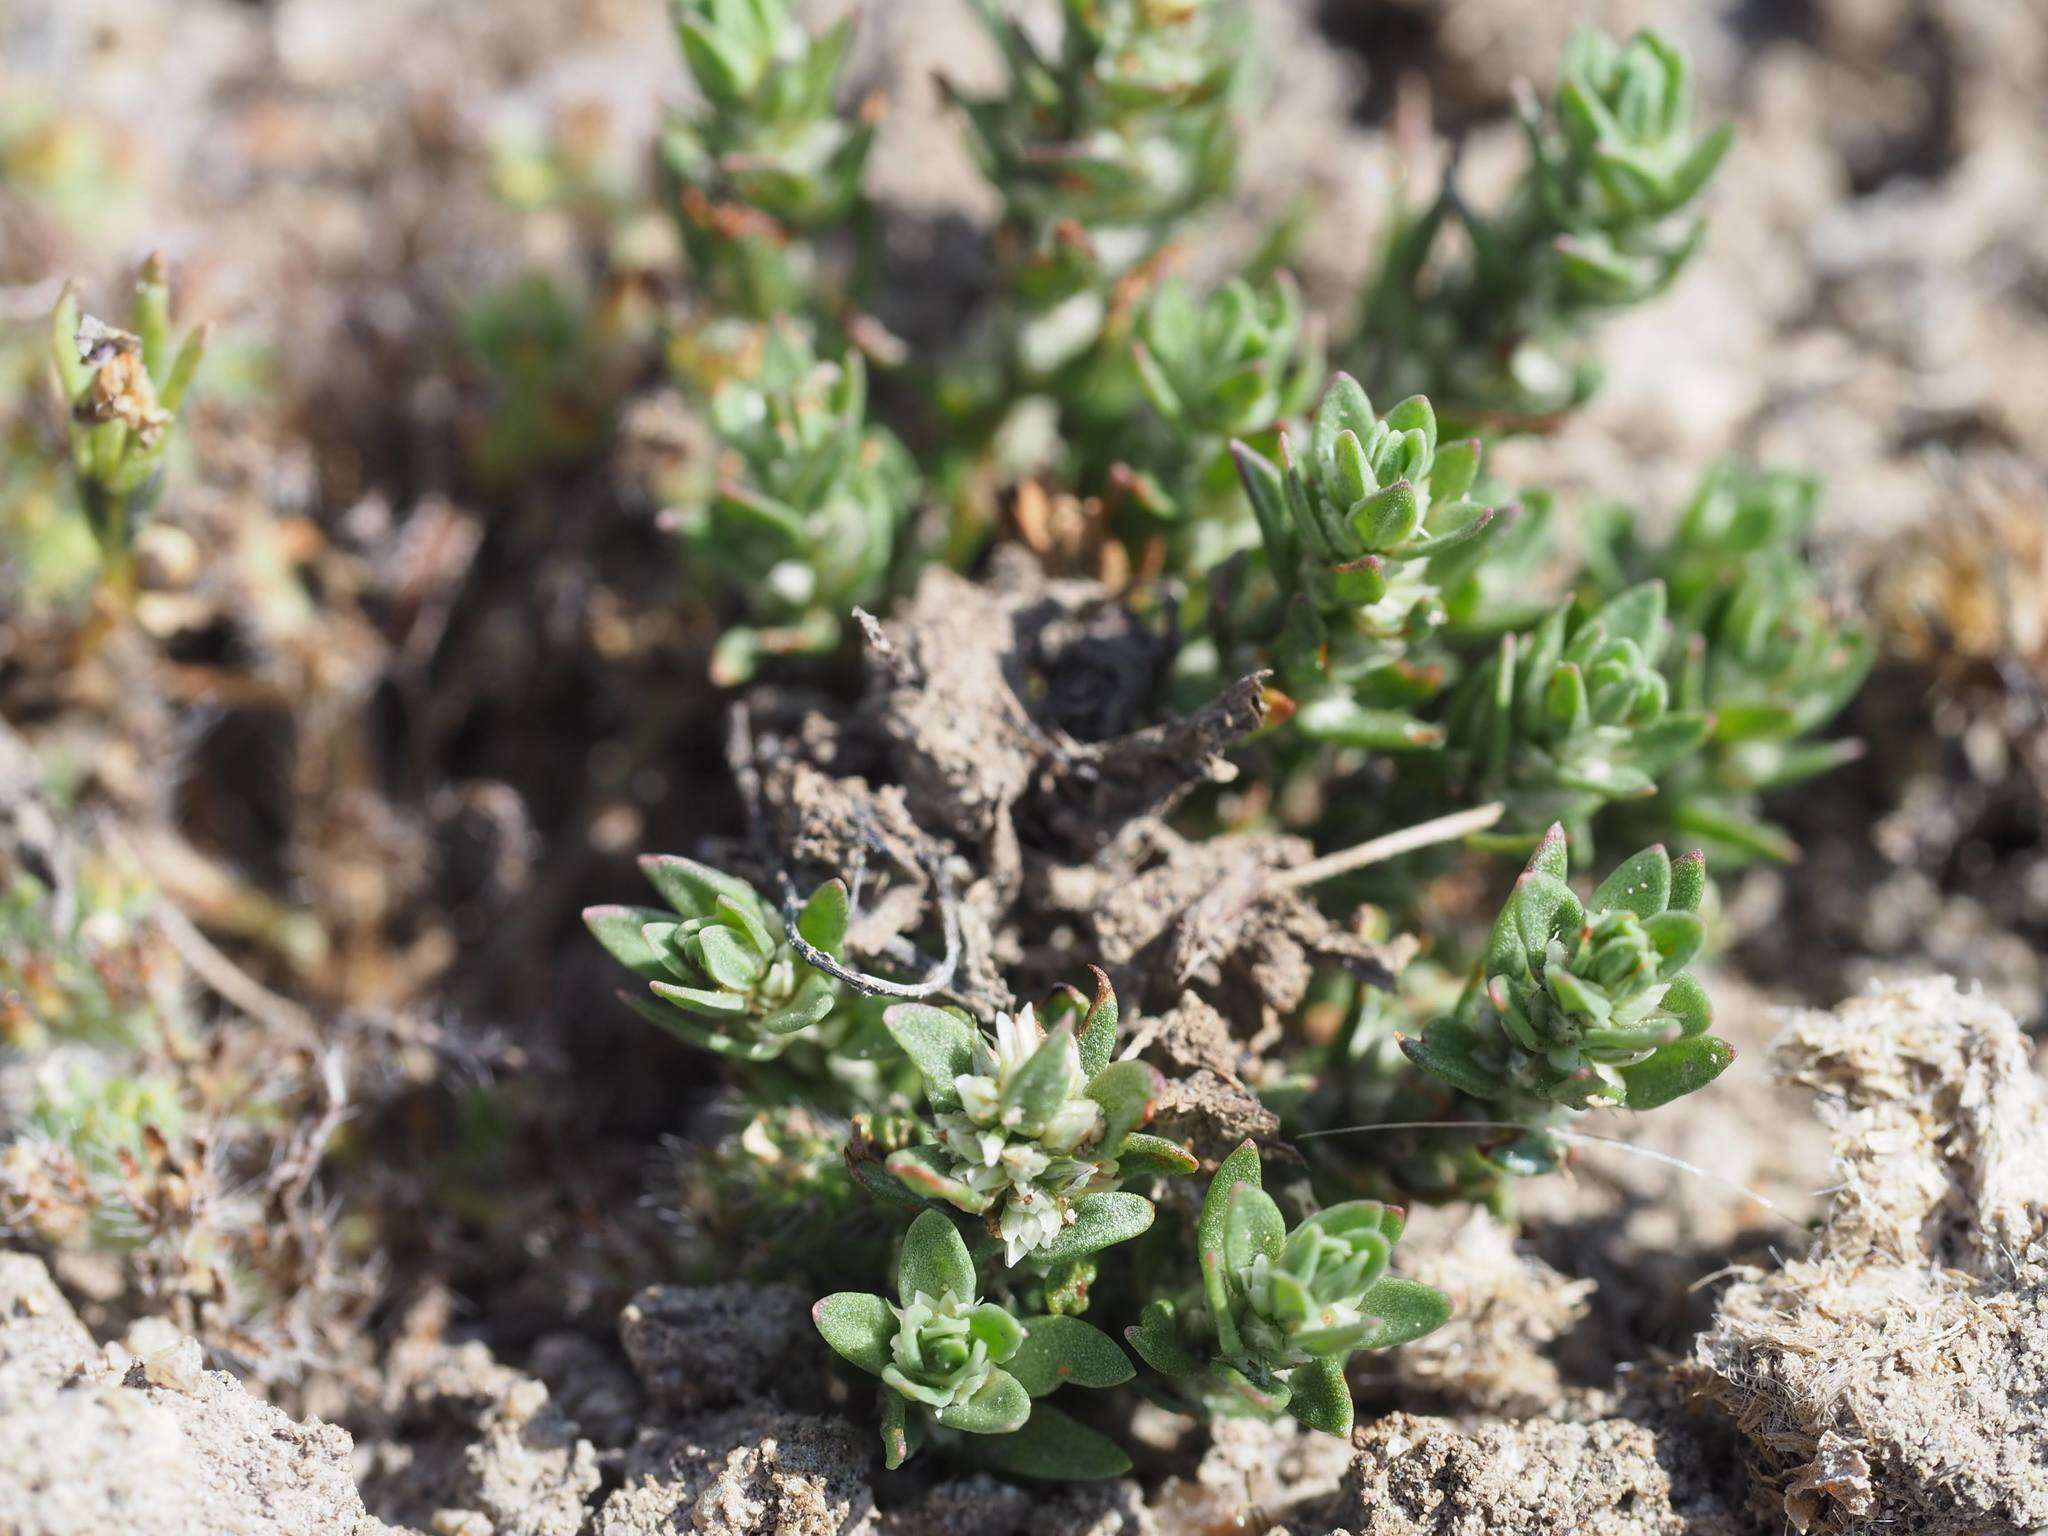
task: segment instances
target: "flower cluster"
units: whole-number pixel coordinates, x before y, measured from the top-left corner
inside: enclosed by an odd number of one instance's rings
[[[1158,1070],[1140,1061],[1108,1062],[1117,1018],[1107,984],[1078,1034],[1071,1020],[1045,1031],[1028,1005],[1016,1015],[998,1015],[994,1040],[948,1010],[908,1004],[889,1009],[886,1026],[923,1078],[936,1141],[890,1155],[886,1170],[908,1189],[983,1219],[1002,1246],[1006,1265],[1079,1258],[1141,1232],[1153,1219],[1149,1201],[1117,1190],[1136,1171],[1181,1171],[1192,1166],[1180,1148],[1139,1132],[1161,1087]]]
[[[1071,1029],[1062,1028],[1049,1038],[1035,1021],[1028,1003],[1017,1015],[998,1014],[992,1049],[986,1037],[978,1037],[974,1071],[955,1078],[961,1108],[934,1115],[941,1145],[952,1155],[973,1203],[993,1202],[1007,1261],[1012,1264],[1058,1237],[1079,1196],[1116,1186],[1116,1162],[1089,1156],[1105,1130],[1102,1105],[1086,1095],[1087,1081]]]

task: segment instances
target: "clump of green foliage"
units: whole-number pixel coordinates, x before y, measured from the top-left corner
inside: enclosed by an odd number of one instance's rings
[[[815,654],[834,649],[852,607],[878,600],[892,572],[896,541],[917,494],[916,470],[895,436],[867,421],[867,370],[860,353],[850,350],[835,362],[817,359],[794,327],[769,327],[754,375],[724,380],[710,397],[710,416],[729,465],[705,499],[674,511],[672,525],[705,574],[748,592],[748,621],[725,630],[713,658],[713,679],[728,685],[746,681],[765,656]]]
[[[759,321],[787,314],[829,314],[834,301],[848,297],[854,273],[830,273],[821,245],[827,235],[860,223],[866,204],[861,181],[874,136],[873,113],[841,110],[843,68],[855,28],[851,15],[816,35],[807,30],[788,0],[676,0],[671,9],[681,52],[703,102],[696,111],[671,115],[661,134],[661,156],[694,280],[717,310]]]
[[[1762,796],[1801,783],[1853,760],[1862,749],[1855,741],[1818,739],[1865,681],[1875,660],[1875,640],[1863,624],[1837,616],[1805,554],[1817,513],[1819,485],[1811,476],[1729,462],[1713,466],[1684,510],[1670,539],[1657,549],[1641,545],[1636,517],[1627,507],[1600,507],[1588,518],[1585,583],[1595,591],[1645,577],[1661,581],[1669,592],[1672,624],[1662,657],[1675,709],[1708,722],[1701,750],[1676,757],[1657,778],[1657,796],[1638,805],[1635,830],[1700,844],[1721,864],[1792,861],[1798,853],[1789,836],[1764,817]]]
[[[1271,1418],[1286,1411],[1313,1430],[1348,1436],[1354,1413],[1344,1363],[1353,1352],[1385,1350],[1428,1334],[1449,1319],[1449,1300],[1434,1288],[1387,1274],[1388,1261],[1405,1223],[1401,1209],[1366,1200],[1329,1206],[1290,1227],[1278,1205],[1263,1189],[1258,1149],[1249,1141],[1222,1161],[1207,1191],[1197,1228],[1201,1291],[1190,1299],[1155,1298],[1125,1333],[1135,1352],[1193,1402],[1210,1412]]]
[[[1240,6],[1216,0],[1065,0],[1059,47],[1047,51],[993,0],[975,0],[1009,69],[1004,91],[988,99],[960,98],[971,150],[1005,205],[997,240],[1013,311],[1005,316],[1006,352],[1014,388],[1053,388],[1064,405],[1103,387],[1102,367],[1124,369],[1131,317],[1120,311],[1117,287],[1233,184],[1240,137],[1235,112],[1246,48],[1246,18]]]
[[[1203,1171],[1193,1151],[1151,1130],[1165,1080],[1118,1042],[1122,1019],[1111,982],[1012,1011],[969,1011],[964,992],[858,972],[848,951],[851,869],[799,904],[684,859],[647,862],[666,908],[592,908],[591,929],[644,982],[633,1007],[728,1064],[745,1127],[699,1160],[691,1209],[710,1231],[739,1233],[734,1271],[818,1274],[827,1245],[895,1291],[833,1290],[814,1312],[825,1343],[874,1385],[887,1464],[923,1445],[996,1472],[1074,1479],[1128,1468],[1115,1440],[1040,1401],[1056,1384],[1141,1390],[1195,1415],[1287,1415],[1332,1435],[1351,1428],[1350,1361],[1421,1338],[1448,1316],[1443,1295],[1389,1272],[1404,1210],[1374,1196],[1478,1200],[1507,1211],[1509,1180],[1556,1167],[1581,1114],[1662,1109],[1728,1067],[1693,961],[1708,940],[1708,867],[1793,854],[1761,799],[1852,754],[1821,735],[1868,670],[1868,641],[1831,612],[1809,558],[1814,487],[1782,473],[1718,466],[1665,543],[1644,542],[1630,509],[1586,509],[1575,551],[1556,535],[1573,515],[1549,490],[1494,479],[1491,441],[1552,423],[1593,392],[1595,321],[1665,290],[1704,237],[1703,199],[1730,134],[1696,134],[1686,60],[1656,34],[1574,41],[1548,107],[1523,100],[1528,166],[1499,209],[1473,210],[1453,186],[1396,227],[1337,376],[1278,240],[1204,293],[1168,273],[1175,244],[1230,195],[1255,69],[1246,9],[1230,0],[1064,0],[1056,41],[979,0],[1006,67],[993,95],[956,98],[969,147],[1001,194],[987,296],[936,356],[911,358],[869,318],[868,116],[842,101],[847,31],[806,34],[782,0],[684,0],[677,26],[703,101],[671,127],[666,148],[693,284],[669,353],[708,442],[666,514],[690,567],[732,603],[712,671],[725,683],[838,651],[852,606],[881,603],[937,551],[965,564],[1011,489],[1036,488],[1121,550],[1129,601],[1170,636],[1157,710],[1263,673],[1266,726],[1242,749],[1238,800],[1191,798],[1176,830],[1294,830],[1329,848],[1454,817],[1460,841],[1356,878],[1385,936],[1411,928],[1427,954],[1386,992],[1333,972],[1318,984],[1345,1016],[1332,1041],[1294,1018],[1255,1085],[1306,1151],[1285,1185],[1265,1188],[1272,1151],[1247,1143],[1220,1160],[1201,1202],[1174,1183]],[[1527,862],[1491,927],[1453,916],[1507,853]],[[1640,848],[1588,893],[1570,882],[1612,838]],[[1361,1126],[1394,1133],[1368,1142],[1296,1135]],[[1025,934],[1036,967],[1070,939]]]
[[[1583,904],[1567,884],[1568,854],[1564,828],[1553,824],[1534,853],[1494,925],[1481,965],[1453,1010],[1401,1044],[1410,1061],[1530,1132],[1509,1155],[1548,1167],[1557,1149],[1543,1131],[1593,1107],[1652,1110],[1711,1083],[1733,1061],[1733,1049],[1708,1033],[1712,1010],[1704,988],[1685,970],[1705,945],[1706,928],[1698,912],[1707,884],[1704,855],[1695,852],[1673,861],[1661,845],[1644,850],[1617,867]]]
[[[837,956],[843,947],[848,913],[847,888],[836,880],[817,889],[786,933],[782,916],[746,882],[682,857],[658,856],[642,859],[642,870],[669,907],[598,906],[584,912],[585,924],[610,953],[645,981],[645,991],[620,994],[636,1012],[685,1041],[753,1070],[764,1084],[794,1069],[814,1095],[830,1081],[863,1102],[872,1098],[897,1051],[871,1010],[843,1006],[841,983],[808,962],[795,946],[805,944],[822,959]]]
[[[1303,453],[1297,457],[1283,432],[1278,465],[1242,442],[1235,449],[1237,464],[1262,534],[1266,585],[1237,584],[1245,596],[1228,612],[1226,633],[1274,665],[1295,706],[1291,727],[1314,741],[1388,751],[1441,747],[1445,731],[1416,712],[1439,694],[1455,662],[1437,640],[1450,618],[1452,564],[1442,558],[1479,538],[1495,520],[1496,510],[1472,498],[1482,451],[1476,439],[1440,445],[1436,417],[1428,399],[1412,396],[1379,418],[1357,381],[1340,374],[1321,399]]]
[[[1126,1180],[1193,1169],[1183,1148],[1141,1132],[1160,1086],[1158,1070],[1138,1060],[1111,1061],[1119,1015],[1114,993],[1102,978],[1097,999],[1079,1025],[1065,1019],[1048,1034],[1028,1006],[1015,1015],[998,1014],[992,1040],[959,1014],[918,1004],[900,1004],[885,1015],[888,1030],[920,1074],[932,1140],[889,1156],[886,1171],[910,1191],[985,1220],[1002,1247],[1005,1266],[1029,1261],[1035,1270],[1087,1257],[1147,1230],[1154,1218],[1150,1201],[1120,1189]]]

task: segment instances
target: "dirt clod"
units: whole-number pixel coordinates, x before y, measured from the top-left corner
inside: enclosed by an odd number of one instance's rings
[[[1582,1422],[1483,1420],[1466,1424],[1398,1412],[1365,1428],[1358,1436],[1358,1456],[1339,1507],[1347,1536],[1494,1536],[1507,1532],[1571,1533],[1575,1536],[1742,1536],[1749,1528],[1723,1505],[1707,1466],[1687,1437],[1624,1416]]]
[[[189,1339],[170,1351],[175,1370],[159,1355],[144,1363],[117,1351],[99,1352],[36,1259],[0,1254],[0,1530],[15,1536],[102,1536],[111,1531],[147,1531],[165,1536],[386,1536],[388,1528],[367,1514],[350,1472],[351,1438],[341,1428],[311,1420],[301,1423],[251,1396],[226,1372],[190,1370],[197,1348]]]
[[[793,1285],[738,1283],[700,1287],[653,1286],[639,1294],[621,1315],[621,1339],[651,1399],[678,1416],[688,1416],[768,1396],[793,1404],[814,1401],[822,1386],[809,1297]]]
[[[608,1498],[596,1519],[596,1536],[667,1536],[682,1530],[697,1536],[864,1536],[876,1530],[873,1495],[868,1483],[870,1437],[842,1420],[787,1412],[756,1406],[697,1421],[678,1430],[646,1430],[627,1455],[624,1486]]]
[[[2048,1194],[2048,1112],[2020,1030],[2000,1007],[1942,977],[1873,992],[1833,1011],[1800,1013],[1775,1050],[1780,1075],[1812,1089],[1834,1136],[1836,1190],[1825,1222],[1805,1257],[1729,1290],[1695,1353],[1693,1381],[1731,1416],[1747,1442],[1759,1512],[1805,1533],[1896,1529],[1935,1533],[2022,1531],[2048,1523],[2048,1516]]]

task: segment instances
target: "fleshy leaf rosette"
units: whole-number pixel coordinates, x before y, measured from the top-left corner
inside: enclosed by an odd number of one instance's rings
[[[1495,924],[1481,973],[1453,1010],[1401,1045],[1412,1062],[1454,1086],[1481,1099],[1577,1110],[1600,1106],[1646,1110],[1704,1087],[1733,1061],[1733,1048],[1708,1033],[1712,1011],[1705,990],[1685,969],[1704,944],[1704,927],[1697,911],[1706,887],[1705,860],[1697,852],[1673,861],[1660,845],[1646,849],[1621,864],[1583,905],[1567,884],[1568,858],[1564,830],[1555,824],[1541,841]]]
[[[1143,318],[1132,350],[1142,388],[1155,410],[1187,440],[1221,439],[1267,431],[1276,421],[1306,409],[1320,371],[1321,353],[1305,315],[1299,286],[1283,272],[1258,289],[1243,279],[1230,280],[1198,303],[1178,277],[1162,282]]]
[[[1450,1316],[1449,1299],[1427,1285],[1387,1274],[1388,1261],[1405,1223],[1401,1208],[1355,1200],[1320,1210],[1289,1230],[1277,1203],[1263,1190],[1258,1149],[1249,1141],[1224,1160],[1211,1184],[1197,1225],[1202,1298],[1184,1307],[1164,1298],[1151,1301],[1125,1337],[1142,1359],[1212,1411],[1270,1418],[1287,1411],[1313,1430],[1348,1435],[1354,1415],[1344,1365],[1352,1352],[1390,1349],[1431,1332]]]
[[[1689,64],[1681,51],[1657,32],[1640,32],[1623,43],[1590,28],[1575,35],[1564,52],[1550,109],[1525,88],[1517,104],[1529,147],[1528,170],[1496,209],[1483,211],[1454,184],[1395,224],[1360,327],[1365,363],[1376,386],[1430,391],[1451,418],[1504,430],[1540,428],[1589,399],[1600,383],[1600,368],[1587,351],[1594,325],[1602,316],[1662,294],[1698,248],[1704,233],[1702,196],[1733,140],[1729,125],[1696,134]]]
[[[955,1012],[919,1004],[898,1004],[885,1015],[887,1028],[922,1077],[934,1140],[890,1155],[885,1170],[906,1190],[983,1218],[1010,1266],[1029,1260],[1042,1269],[1058,1261],[1080,1258],[1145,1231],[1154,1217],[1150,1201],[1120,1186],[1137,1173],[1189,1171],[1194,1161],[1176,1144],[1141,1133],[1162,1084],[1157,1069],[1139,1061],[1110,1062],[1117,1017],[1114,995],[1102,978],[1095,1003],[1077,1027],[1069,1018],[1048,1033],[1028,1005],[1015,1015],[998,1015],[992,1038]]]
[[[1437,418],[1427,398],[1410,396],[1379,417],[1359,383],[1340,373],[1323,396],[1301,449],[1283,431],[1278,464],[1244,443],[1232,445],[1239,472],[1259,524],[1267,565],[1281,598],[1272,658],[1297,706],[1293,726],[1315,740],[1382,751],[1423,750],[1442,744],[1442,731],[1415,713],[1445,686],[1450,658],[1430,644],[1447,619],[1442,593],[1432,577],[1432,561],[1479,537],[1495,519],[1495,510],[1471,498],[1481,461],[1478,441],[1439,442]]]
[[[688,1042],[745,1063],[774,1061],[799,1040],[830,1046],[822,1031],[839,1001],[839,983],[806,963],[788,941],[780,914],[745,881],[681,856],[651,856],[641,859],[641,869],[668,906],[664,908],[615,905],[591,907],[583,913],[587,927],[611,955],[646,981],[645,991],[620,994],[637,1013]],[[814,892],[797,920],[798,932],[814,947],[836,958],[842,953],[849,910],[845,885],[832,880]]]
[[[895,1469],[913,1453],[933,1428],[1004,1443],[979,1449],[972,1458],[1020,1475],[1071,1478],[1116,1476],[1131,1465],[1114,1443],[1038,1400],[1065,1383],[1097,1388],[1119,1385],[1135,1372],[1111,1338],[1076,1317],[1019,1318],[995,1303],[981,1300],[974,1263],[951,1219],[928,1209],[914,1220],[904,1238],[898,1269],[897,1301],[852,1290],[828,1295],[813,1306],[813,1322],[829,1345],[848,1362],[882,1381],[882,1434],[887,1467]]]
[[[1700,139],[1693,136],[1690,68],[1682,51],[1655,31],[1640,32],[1622,44],[1592,28],[1574,35],[1561,64],[1553,127],[1547,127],[1533,103],[1523,103],[1537,199],[1559,229],[1554,248],[1568,292],[1583,303],[1630,304],[1662,292],[1697,246],[1703,227],[1698,214],[1687,214],[1732,144],[1732,127],[1725,124]]]
[[[1584,842],[1594,814],[1610,803],[1640,799],[1657,793],[1660,776],[1705,744],[1713,724],[1700,710],[1675,708],[1670,683],[1659,665],[1671,638],[1663,585],[1651,580],[1620,593],[1590,612],[1567,603],[1529,633],[1503,635],[1496,654],[1467,679],[1452,702],[1448,727],[1454,753],[1467,767],[1482,794],[1504,800],[1509,811],[1494,839],[1527,848],[1543,826],[1556,820]]]

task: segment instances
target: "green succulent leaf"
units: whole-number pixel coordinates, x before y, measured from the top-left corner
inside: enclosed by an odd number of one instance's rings
[[[1128,1133],[1149,1120],[1155,1100],[1163,1088],[1163,1078],[1156,1068],[1137,1059],[1114,1063],[1101,1070],[1088,1084],[1087,1095],[1103,1107],[1104,1128],[1099,1145],[1107,1156],[1120,1156]]]
[[[1029,1319],[1021,1349],[1004,1362],[1006,1369],[1021,1382],[1031,1397],[1040,1398],[1066,1384],[1100,1389],[1119,1385],[1135,1376],[1135,1369],[1111,1337],[1078,1317],[1056,1315]]]
[[[1131,1471],[1131,1459],[1115,1442],[1049,1404],[1034,1405],[1029,1420],[1016,1431],[989,1442],[979,1458],[996,1471],[1010,1476],[1063,1481],[1099,1480],[1123,1476]]]
[[[941,1200],[971,1214],[979,1214],[989,1208],[991,1197],[974,1189],[956,1175],[952,1161],[940,1148],[927,1145],[902,1149],[889,1155],[885,1163],[888,1174],[900,1182],[900,1186],[926,1198]]]
[[[926,1210],[913,1221],[903,1241],[898,1274],[899,1295],[906,1300],[921,1292],[937,1297],[949,1292],[967,1301],[979,1294],[974,1265],[965,1243],[953,1222],[937,1211]]]
[[[1307,1427],[1322,1433],[1343,1437],[1350,1435],[1353,1421],[1353,1404],[1342,1361],[1334,1357],[1312,1361],[1294,1370],[1287,1379],[1290,1392],[1286,1410]]]
[[[1260,1254],[1272,1260],[1279,1258],[1286,1235],[1285,1221],[1276,1203],[1261,1189],[1239,1184],[1226,1208],[1222,1249],[1225,1263],[1232,1269],[1245,1268]]]
[[[960,1107],[955,1078],[973,1071],[976,1032],[973,1025],[957,1013],[923,1004],[905,1003],[891,1006],[884,1015],[885,1027],[922,1078],[927,1099],[934,1111],[951,1111]]]
[[[1192,1376],[1201,1369],[1201,1362],[1180,1337],[1176,1308],[1170,1300],[1156,1299],[1147,1303],[1141,1313],[1139,1323],[1125,1329],[1125,1340],[1146,1364],[1163,1375],[1179,1378]]]
[[[1448,1296],[1424,1283],[1392,1275],[1382,1276],[1361,1298],[1361,1307],[1378,1322],[1357,1347],[1371,1352],[1394,1348],[1428,1334],[1448,1321],[1452,1308]]]
[[[1074,1202],[1075,1220],[1064,1227],[1058,1236],[1038,1250],[1037,1256],[1041,1262],[1053,1262],[1091,1254],[1138,1236],[1151,1226],[1156,1214],[1150,1201],[1134,1193],[1118,1191],[1086,1195]]]
[[[1151,1175],[1183,1175],[1195,1172],[1199,1166],[1198,1158],[1178,1143],[1149,1133],[1133,1132],[1125,1137],[1118,1154],[1119,1169],[1126,1180]]]
[[[1119,1011],[1116,996],[1107,974],[1097,967],[1090,966],[1096,982],[1095,996],[1084,1017],[1078,1036],[1080,1058],[1083,1072],[1092,1079],[1110,1065],[1119,1025]]]
[[[673,915],[657,909],[618,905],[600,905],[586,908],[582,915],[587,928],[614,959],[648,980],[669,979],[673,975],[661,953],[646,938],[644,930],[649,925],[668,921]]]
[[[1708,1085],[1732,1064],[1736,1051],[1724,1041],[1702,1034],[1691,1036],[1664,1047],[1641,1064],[1621,1070],[1627,1108],[1637,1110],[1652,1110]]]
[[[1262,1188],[1260,1157],[1255,1143],[1247,1140],[1229,1154],[1221,1163],[1212,1179],[1199,1217],[1197,1241],[1200,1249],[1222,1251],[1226,1243],[1230,1204],[1238,1187]]]
[[[890,1359],[890,1344],[899,1326],[894,1312],[884,1297],[860,1292],[836,1292],[821,1299],[813,1306],[812,1318],[819,1333],[836,1353],[863,1371],[879,1377]]]
[[[892,1471],[901,1467],[913,1452],[913,1427],[909,1415],[909,1405],[900,1394],[885,1388],[879,1394],[881,1429],[885,1467]]]
[[[1663,912],[1670,904],[1673,872],[1671,861],[1662,845],[1653,845],[1623,862],[1595,891],[1590,904],[1594,911],[1624,908],[1647,920]]]
[[[812,946],[837,959],[842,957],[849,919],[850,903],[847,887],[842,881],[835,879],[822,884],[807,901],[797,920],[798,933]]]
[[[1021,1428],[1032,1415],[1031,1401],[1022,1384],[1005,1370],[998,1368],[991,1371],[985,1383],[971,1398],[936,1409],[933,1416],[947,1428],[978,1435],[1007,1435]]]

